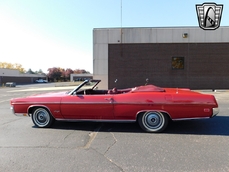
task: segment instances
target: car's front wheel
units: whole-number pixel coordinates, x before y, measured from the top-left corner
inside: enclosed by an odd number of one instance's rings
[[[39,108],[34,109],[34,110],[31,117],[32,117],[32,120],[35,125],[40,128],[46,128],[51,126],[54,121],[54,119],[50,113],[44,108],[39,107]]]
[[[157,111],[149,111],[138,115],[138,122],[140,126],[144,131],[149,132],[156,133],[161,132],[166,128],[168,124],[169,118],[167,115]]]

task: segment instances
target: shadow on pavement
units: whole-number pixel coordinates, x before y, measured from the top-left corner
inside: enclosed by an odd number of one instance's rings
[[[216,135],[229,136],[229,116],[216,116],[216,117],[209,119],[192,120],[182,121],[178,121],[170,123],[170,125],[166,131],[166,133],[177,134],[186,134],[205,135]]]
[[[229,136],[229,116],[216,116],[216,117],[209,119],[190,120],[170,122],[167,128],[163,133],[168,134],[181,134],[202,135],[216,135]],[[107,122],[109,123],[101,122],[64,122],[56,121],[52,127],[51,129],[73,130],[93,131],[104,132],[117,132],[138,133],[146,133],[139,127],[138,123],[115,123]]]

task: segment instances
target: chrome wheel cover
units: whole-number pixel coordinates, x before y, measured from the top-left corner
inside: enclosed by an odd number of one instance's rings
[[[159,130],[164,126],[165,120],[163,114],[162,114],[159,112],[148,112],[144,114],[142,119],[142,123],[144,126],[146,128],[151,131],[155,131]]]
[[[33,120],[36,125],[40,127],[44,127],[48,125],[50,121],[50,114],[47,112],[48,111],[42,108],[39,108],[35,110],[32,116]]]

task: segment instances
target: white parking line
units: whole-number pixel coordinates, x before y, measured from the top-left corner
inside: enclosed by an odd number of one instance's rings
[[[102,127],[102,125],[101,125],[96,129],[94,130],[96,131],[89,133],[90,140],[89,138],[89,140],[85,146],[82,148],[86,149],[90,148],[90,147],[92,143],[96,137],[98,133]]]
[[[0,101],[0,103],[6,102],[11,100],[9,99],[7,100]]]
[[[48,91],[63,90],[71,90],[77,86],[69,86],[67,87],[52,87],[38,88],[32,88],[19,90],[15,90],[7,91],[8,92],[21,92],[36,91]]]

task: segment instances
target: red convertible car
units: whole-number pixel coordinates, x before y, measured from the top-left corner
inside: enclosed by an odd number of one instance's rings
[[[73,90],[69,92],[48,93],[30,96],[23,98],[15,98],[10,101],[12,110],[15,115],[31,116],[33,123],[38,127],[50,127],[55,120],[74,121],[80,121],[125,122],[135,122],[137,121],[142,129],[147,132],[162,132],[167,126],[169,120],[180,120],[193,119],[210,118],[218,114],[219,111],[217,102],[214,96],[191,91],[190,89],[180,88],[162,88],[152,85],[147,85],[125,89],[98,90],[96,86],[101,80],[87,80]]]

